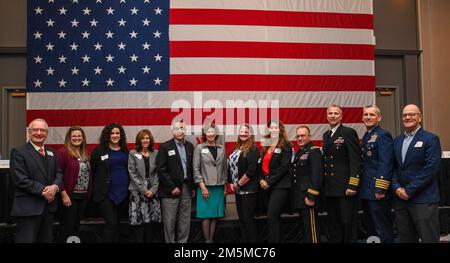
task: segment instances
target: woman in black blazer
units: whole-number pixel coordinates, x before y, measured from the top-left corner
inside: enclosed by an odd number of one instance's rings
[[[267,125],[268,131],[263,141],[261,152],[260,187],[269,192],[268,193],[267,217],[268,229],[268,239],[270,243],[280,242],[280,216],[283,210],[289,202],[291,182],[289,166],[291,162],[293,152],[292,147],[287,137],[287,133],[285,127],[282,122],[270,121]]]
[[[105,221],[102,237],[103,241],[109,243],[118,241],[119,210],[123,210],[128,211],[128,187],[129,183],[128,166],[128,151],[125,132],[122,126],[116,123],[111,123],[103,128],[99,141],[99,146],[95,148],[91,156],[91,165],[93,176],[93,201],[97,203],[101,214]]]
[[[241,225],[241,231],[244,241],[251,243],[257,243],[257,227],[254,217],[256,212],[257,202],[258,182],[257,165],[259,157],[259,153],[255,141],[254,135],[248,124],[243,124],[240,129],[236,148],[230,155],[228,160],[229,166],[229,182],[232,183],[232,187],[235,192],[236,204],[238,215]]]

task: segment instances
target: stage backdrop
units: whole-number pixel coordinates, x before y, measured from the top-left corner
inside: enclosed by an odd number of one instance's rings
[[[28,0],[27,120],[44,117],[50,125],[48,144],[61,145],[67,128],[72,125],[80,125],[86,129],[90,148],[96,144],[102,127],[111,122],[121,123],[126,130],[129,143],[133,143],[138,130],[149,127],[158,144],[172,137],[169,128],[174,117],[182,118],[190,125],[188,132],[195,141],[206,116],[210,115],[226,134],[227,148],[232,147],[236,139],[236,130],[242,122],[250,122],[259,136],[268,119],[279,118],[287,125],[290,139],[294,139],[295,127],[299,124],[310,125],[315,142],[321,144],[322,133],[327,130],[326,107],[332,104],[342,105],[344,112],[343,122],[356,129],[361,136],[364,130],[361,120],[362,107],[375,102],[373,11],[373,0],[120,0],[60,0],[56,1]]]

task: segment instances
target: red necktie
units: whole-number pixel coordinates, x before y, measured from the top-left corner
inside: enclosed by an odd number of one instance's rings
[[[39,148],[38,152],[39,152],[41,156],[45,157],[44,149],[43,148]]]

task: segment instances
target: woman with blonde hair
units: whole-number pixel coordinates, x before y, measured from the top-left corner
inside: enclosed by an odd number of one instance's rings
[[[82,128],[78,126],[72,126],[67,130],[65,137],[64,146],[57,151],[57,155],[60,168],[63,172],[63,186],[61,190],[62,201],[63,205],[61,209],[61,218],[59,242],[66,242],[67,237],[78,234],[77,233],[80,222],[83,217],[92,189],[92,177],[86,143],[86,137]]]
[[[244,241],[251,243],[257,243],[257,227],[254,217],[256,213],[257,204],[258,178],[257,168],[258,164],[259,154],[255,141],[255,137],[250,126],[247,124],[243,124],[240,128],[236,147],[229,157],[228,164],[229,162],[229,182],[232,183],[232,187],[235,192],[236,204],[238,215],[241,225],[241,231]]]

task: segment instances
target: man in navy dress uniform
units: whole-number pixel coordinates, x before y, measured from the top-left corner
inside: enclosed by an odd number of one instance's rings
[[[356,242],[357,238],[357,203],[358,199],[357,194],[362,166],[361,150],[359,145],[357,132],[352,128],[342,125],[342,110],[340,106],[336,105],[332,105],[327,110],[327,119],[330,125],[330,130],[323,134],[324,146],[323,144],[324,186],[326,201],[328,228],[328,241],[332,243],[349,243]]]
[[[360,189],[360,195],[364,212],[364,216],[367,226],[369,236],[378,236],[383,243],[393,243],[392,222],[390,210],[390,203],[387,195],[393,170],[393,140],[391,134],[380,127],[381,115],[380,109],[375,105],[371,105],[363,108],[363,122],[367,130],[362,140],[361,146],[363,155],[363,174],[361,178]]]
[[[435,242],[439,242],[440,235],[438,206],[439,198],[439,193],[437,181],[437,173],[441,158],[441,148],[439,139],[436,135],[426,131],[421,126],[422,116],[418,106],[411,104],[404,107],[402,115],[402,119],[405,130],[403,134],[395,138],[394,143],[394,150],[396,170],[392,179],[392,186],[395,194],[394,207],[400,242],[405,243],[417,242],[420,240],[427,243]]]

